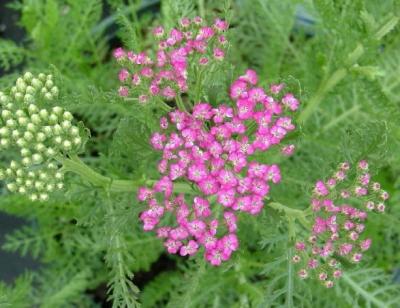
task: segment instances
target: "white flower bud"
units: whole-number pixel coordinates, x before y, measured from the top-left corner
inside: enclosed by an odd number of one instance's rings
[[[25,194],[27,192],[25,187],[21,186],[20,186],[18,190],[19,193],[21,194]]]
[[[22,139],[24,138],[20,138],[18,139],[17,139],[16,143],[19,147],[23,148],[23,147],[27,146],[27,144],[26,140]]]
[[[11,119],[8,119],[6,122],[6,126],[10,128],[12,128],[16,127],[16,123],[17,124],[15,120]]]
[[[18,117],[26,117],[26,114],[23,110],[19,109],[17,111],[16,109],[15,115]]]
[[[13,103],[9,102],[11,103],[6,104],[5,108],[6,107],[8,109],[13,109]]]
[[[47,201],[49,197],[48,194],[44,193],[41,193],[39,197],[41,201]]]
[[[32,159],[35,164],[40,164],[43,160],[43,159],[42,155],[41,155],[37,153],[36,153],[32,155]]]
[[[26,166],[27,166],[31,165],[32,161],[30,158],[31,157],[24,157],[22,160],[22,164]]]
[[[23,101],[24,97],[24,95],[22,93],[18,92],[16,93],[15,93],[14,97],[16,101],[21,102]]]
[[[70,134],[73,136],[78,136],[79,134],[79,128],[75,126],[72,126],[70,129]]]
[[[34,183],[34,187],[38,190],[42,190],[44,187],[44,183],[41,181],[37,181]]]
[[[62,127],[58,124],[57,124],[53,126],[53,133],[56,135],[60,135],[62,132]]]
[[[29,103],[33,103],[35,100],[33,95],[29,94],[25,94],[24,97],[24,103],[29,104]]]
[[[47,180],[48,178],[48,176],[46,172],[40,171],[39,174],[39,179],[43,180]]]
[[[71,122],[67,120],[65,122],[64,120],[61,124],[63,129],[67,131],[71,126]]]
[[[51,136],[52,134],[52,130],[51,126],[44,126],[42,129],[43,133],[47,136]]]
[[[14,94],[18,92],[16,85],[15,87],[14,85],[11,89],[11,94]]]
[[[28,173],[28,177],[31,178],[35,178],[35,173],[33,171],[29,171]]]
[[[38,143],[37,145],[36,143],[35,149],[39,152],[44,152],[46,149],[45,145],[42,143]]]
[[[40,73],[38,76],[38,78],[42,81],[46,81],[47,77],[46,79],[47,76],[43,73]]]
[[[10,119],[12,116],[12,114],[9,110],[6,109],[2,110],[2,111],[1,115],[4,120]]]
[[[25,92],[27,86],[23,79],[22,78],[18,78],[16,84],[17,90],[20,92]]]
[[[39,115],[37,114],[32,114],[31,117],[32,124],[33,123],[37,125],[40,124],[42,120],[41,119]]]
[[[27,141],[28,141],[28,142],[33,140],[34,139],[34,135],[29,131],[26,131],[24,134],[23,138]]]
[[[50,157],[51,157],[55,156],[56,152],[53,148],[48,148],[46,151],[46,155]]]
[[[56,144],[61,144],[63,141],[62,137],[58,136],[57,136],[53,139]]]
[[[27,127],[27,130],[33,133],[36,131],[37,127],[32,123],[28,123],[26,127]]]
[[[10,162],[10,168],[14,170],[18,169],[19,166],[18,163],[13,160]]]
[[[19,177],[23,177],[25,172],[24,171],[23,169],[20,169],[16,170],[16,175]]]
[[[28,118],[24,117],[19,117],[18,120],[18,122],[20,126],[26,126],[29,122]]]
[[[29,198],[30,198],[31,201],[37,201],[38,199],[38,198],[37,194],[31,194]]]
[[[61,181],[60,183],[57,183],[56,185],[58,190],[59,188],[59,190],[63,189],[64,185]]]
[[[10,141],[7,139],[4,138],[0,139],[0,145],[2,148],[6,148],[10,145]]]
[[[17,140],[20,136],[21,135],[19,131],[17,130],[13,130],[12,133],[12,138],[15,140]]]
[[[40,116],[43,120],[47,120],[49,115],[48,111],[45,109],[41,109],[43,110],[40,110],[39,114]]]
[[[53,79],[53,75],[51,74],[49,74],[46,76],[47,80],[52,80]]]
[[[52,87],[50,91],[52,95],[57,97],[59,93],[59,91],[58,87],[54,86],[55,87]]]
[[[13,170],[11,168],[7,168],[5,171],[5,173],[9,176],[13,176]]]
[[[54,85],[53,81],[49,80],[48,79],[45,83],[45,87],[49,89],[51,89]]]
[[[25,186],[29,188],[31,188],[33,185],[33,181],[29,179],[28,178],[25,182]]]
[[[50,113],[49,119],[49,123],[53,124],[57,123],[58,119],[58,116],[56,114],[52,113],[51,115]]]
[[[30,150],[26,148],[22,148],[20,151],[22,157],[30,156],[31,155],[31,151]]]
[[[5,137],[9,135],[10,131],[7,127],[1,127],[0,130],[0,136]]]
[[[46,189],[49,193],[50,192],[54,191],[55,187],[54,188],[54,184],[50,184],[52,183],[46,185]]]
[[[27,86],[26,90],[26,94],[29,94],[33,96],[36,92],[36,89],[35,88],[31,86]]]
[[[52,110],[55,114],[60,115],[63,113],[63,108],[59,107],[60,106],[56,106],[52,108]]]
[[[0,146],[4,148],[7,148],[10,144],[9,140],[7,139],[2,138],[1,140],[0,138]]]
[[[46,140],[46,134],[42,132],[38,132],[36,136],[36,140],[39,142],[42,142]]]
[[[55,163],[48,163],[47,168],[50,169],[57,169],[57,167]]]
[[[44,95],[47,93],[48,93],[47,87],[46,89],[45,87],[41,89],[41,94]]]
[[[16,184],[14,183],[11,183],[7,184],[7,189],[12,192],[15,192],[17,188]]]
[[[70,141],[69,140],[65,140],[63,143],[63,146],[64,150],[68,150],[67,151],[71,149],[72,147],[72,145]]]
[[[46,93],[44,96],[45,99],[51,101],[53,99],[53,95],[50,93]]]
[[[37,112],[39,111],[37,106],[33,104],[31,104],[28,106],[28,110],[29,114],[39,113]]]
[[[9,99],[6,95],[2,94],[4,95],[0,95],[0,104],[4,104],[8,103]]]
[[[22,185],[23,183],[23,179],[19,177],[17,177],[15,181],[17,183],[15,184]]]
[[[38,90],[39,89],[43,87],[43,84],[39,79],[33,78],[31,82],[31,84],[34,88]]]
[[[30,72],[26,72],[23,77],[25,81],[29,82],[30,81],[33,79],[33,74]]]
[[[62,172],[57,171],[55,174],[55,178],[59,180],[63,179],[63,175]]]
[[[77,137],[73,139],[73,143],[78,146],[80,145],[82,141],[80,137]]]
[[[70,112],[66,111],[63,113],[63,118],[66,120],[71,121],[73,120],[73,116]]]
[[[5,179],[6,175],[5,177],[5,173],[4,170],[0,169],[0,181]]]

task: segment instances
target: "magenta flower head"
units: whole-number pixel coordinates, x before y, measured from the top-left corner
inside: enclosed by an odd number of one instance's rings
[[[258,86],[258,77],[255,71],[247,70],[245,74],[232,83],[230,91],[231,97],[234,102],[233,107],[223,104],[215,107],[205,102],[196,103],[191,113],[175,110],[160,119],[160,131],[153,134],[149,140],[153,148],[163,154],[158,166],[161,178],[151,187],[140,187],[137,198],[148,205],[140,216],[145,231],[155,230],[159,238],[164,238],[164,244],[168,252],[184,256],[193,255],[200,249],[209,263],[216,266],[229,259],[239,247],[239,241],[236,233],[238,229],[238,213],[243,212],[253,215],[259,214],[264,206],[264,200],[270,190],[270,185],[277,184],[282,180],[279,166],[275,164],[268,165],[257,161],[251,156],[255,153],[262,152],[280,144],[283,140],[295,127],[289,115],[294,109],[282,101],[284,94],[275,94]],[[213,29],[205,29],[202,35],[211,35]],[[186,188],[185,194],[178,192],[184,183]],[[219,20],[217,29],[227,27]],[[293,154],[294,146],[284,151]]]
[[[372,243],[371,239],[365,237],[364,233],[368,212],[383,212],[385,207],[384,203],[386,199],[387,193],[380,189],[380,184],[370,182],[370,177],[367,160],[363,160],[358,163],[356,172],[351,172],[349,162],[342,163],[332,177],[325,181],[320,180],[316,183],[311,201],[311,208],[313,212],[314,221],[307,240],[300,241],[295,244],[296,254],[292,261],[300,266],[298,274],[301,279],[309,277],[319,280],[325,286],[329,288],[334,285],[334,280],[342,276],[341,262],[338,260],[345,260],[351,263],[358,263],[362,261],[364,252],[368,250]]]
[[[164,100],[173,100],[178,94],[187,92],[190,81],[189,73],[192,66],[199,65],[204,66],[221,61],[225,58],[227,43],[224,33],[228,28],[227,22],[219,19],[216,20],[213,26],[203,25],[201,18],[197,17],[192,20],[185,18],[182,19],[178,28],[174,28],[168,31],[161,26],[154,28],[152,32],[155,40],[158,42],[156,51],[152,50],[143,52],[137,51],[127,51],[122,48],[117,48],[113,54],[119,65],[122,67],[118,74],[121,85],[118,92],[121,97],[146,97],[146,100],[141,99],[140,102],[145,103],[152,98],[158,98]]]

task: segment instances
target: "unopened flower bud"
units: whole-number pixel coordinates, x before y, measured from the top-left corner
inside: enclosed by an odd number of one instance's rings
[[[82,141],[80,137],[77,137],[73,139],[73,143],[76,145],[80,145]]]
[[[31,153],[29,149],[25,148],[22,148],[20,152],[22,157],[30,156]]]
[[[75,126],[72,126],[70,129],[70,134],[73,136],[78,136],[79,134],[79,128]]]
[[[23,101],[24,97],[24,95],[22,93],[18,92],[16,93],[15,93],[14,97],[16,101],[21,102]]]
[[[68,130],[71,126],[71,122],[68,120],[64,121],[63,121],[61,125],[63,126],[61,127],[65,130]]]
[[[58,119],[58,116],[56,114],[52,113],[52,115],[51,113],[49,117],[49,121],[52,125],[53,124],[57,123]]]
[[[6,126],[9,128],[13,128],[16,127],[16,121],[12,119],[8,119],[6,122]]]
[[[26,127],[27,127],[27,130],[33,133],[36,131],[37,127],[32,123],[28,123]]]
[[[32,154],[32,159],[35,164],[40,164],[43,160],[43,159],[42,155],[41,155],[37,153],[33,155]]]
[[[55,114],[60,115],[63,113],[63,108],[59,107],[60,106],[56,106],[52,108],[52,110]]]
[[[33,104],[31,104],[28,106],[28,110],[29,114],[39,113],[37,112],[39,111],[37,106]]]
[[[39,79],[33,78],[31,83],[34,88],[38,90],[39,89],[43,87],[43,84]]]
[[[73,116],[70,112],[66,111],[65,111],[63,115],[63,118],[68,121],[72,121],[73,117]]]
[[[24,103],[29,104],[29,103],[33,103],[34,101],[34,96],[30,94],[25,94],[24,97]]]
[[[22,164],[26,166],[27,166],[31,165],[32,161],[30,158],[31,157],[24,157],[22,160]]]
[[[44,193],[41,193],[39,197],[41,201],[47,201],[48,199],[48,194]]]
[[[40,110],[39,114],[40,116],[43,120],[47,120],[49,115],[48,111],[45,109],[41,109],[43,110]]]
[[[17,188],[16,184],[14,183],[11,183],[7,184],[7,189],[11,192],[15,192]]]
[[[46,151],[46,155],[50,157],[56,156],[55,155],[56,153],[54,149],[50,148],[49,147]]]
[[[10,144],[9,139],[3,138],[1,139],[0,140],[0,146],[4,148],[7,148]]]
[[[36,92],[36,89],[35,88],[31,86],[27,86],[26,90],[26,94],[29,94],[33,96]]]
[[[7,127],[1,127],[0,130],[0,136],[5,137],[9,135],[10,131]]]
[[[38,76],[38,78],[42,81],[46,81],[47,77],[44,73],[40,73]]]
[[[30,82],[33,78],[33,74],[30,72],[26,72],[23,77],[26,82]]]
[[[45,83],[45,87],[48,89],[51,89],[54,85],[54,84],[51,80],[47,80]]]
[[[37,201],[38,197],[36,194],[31,194],[29,198],[30,198],[31,201]]]
[[[50,93],[46,93],[44,96],[45,99],[51,101],[53,99],[53,95]]]
[[[68,150],[67,151],[71,149],[72,147],[72,145],[70,141],[69,140],[65,140],[63,143],[63,146],[64,150]]]
[[[42,120],[41,121],[41,117],[37,114],[33,114],[31,117],[32,124],[33,123],[37,125],[40,124]]]
[[[50,92],[52,95],[57,97],[59,93],[59,91],[58,87],[55,86],[51,88]]]
[[[27,125],[29,121],[28,118],[24,117],[19,117],[18,120],[18,124],[21,126],[25,126]]]
[[[31,142],[34,138],[34,135],[29,131],[26,131],[24,134],[24,139],[29,142],[30,140]]]
[[[35,149],[39,152],[44,152],[46,149],[45,145],[41,143],[37,143],[39,144],[36,144]]]

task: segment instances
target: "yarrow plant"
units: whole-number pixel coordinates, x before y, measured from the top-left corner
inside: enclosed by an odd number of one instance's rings
[[[50,193],[63,188],[63,173],[59,168],[58,158],[77,151],[83,144],[79,128],[72,124],[73,115],[59,106],[50,107],[48,103],[57,99],[59,91],[53,80],[53,76],[41,73],[37,77],[28,72],[22,77],[17,79],[16,84],[11,89],[9,94],[0,92],[1,113],[0,124],[0,149],[6,151],[16,151],[20,154],[19,158],[15,157],[11,160],[8,167],[0,170],[0,180],[5,180],[9,191],[27,195],[33,201],[37,200],[46,201]]]
[[[343,272],[342,263],[348,262],[358,264],[362,259],[364,253],[370,248],[372,240],[363,236],[369,212],[381,213],[385,211],[385,202],[389,197],[388,193],[381,189],[381,185],[377,182],[372,182],[367,160],[361,160],[357,165],[357,169],[354,173],[350,168],[350,164],[346,162],[342,163],[332,177],[325,181],[317,181],[311,201],[311,207],[313,212],[314,222],[309,237],[304,241],[297,242],[295,246],[297,253],[291,260],[302,266],[297,275],[302,279],[313,278],[318,280],[328,288],[333,287],[335,280],[341,277]]]
[[[281,179],[280,169],[277,164],[267,165],[250,159],[253,153],[264,152],[281,143],[287,134],[295,129],[292,119],[285,113],[297,110],[299,102],[291,93],[281,94],[282,84],[278,89],[273,85],[268,92],[258,86],[258,77],[254,70],[247,70],[245,74],[232,83],[230,90],[230,97],[235,103],[234,107],[222,104],[214,108],[208,103],[197,103],[190,114],[179,110],[168,113],[168,118],[162,117],[160,121],[161,132],[154,133],[150,141],[153,148],[162,152],[162,159],[157,167],[162,177],[151,188],[143,187],[139,189],[138,199],[147,203],[148,207],[140,216],[145,231],[156,230],[158,237],[165,239],[164,245],[169,253],[178,253],[183,256],[195,254],[202,245],[204,248],[204,257],[213,265],[219,265],[230,258],[232,253],[238,249],[239,243],[236,234],[238,212],[246,212],[255,215],[260,213],[264,205],[264,200],[269,192],[269,181],[277,185]],[[194,197],[174,193],[175,180],[191,182],[199,193]],[[282,149],[285,155],[293,154],[294,146],[287,146]],[[163,216],[169,216],[169,219],[162,221]]]
[[[208,66],[217,61],[223,61],[228,43],[224,33],[228,27],[227,22],[217,18],[212,26],[206,25],[201,17],[196,17],[192,19],[184,18],[180,21],[179,27],[171,29],[169,32],[160,25],[153,30],[153,36],[158,42],[158,47],[156,51],[151,50],[136,53],[119,48],[114,51],[114,57],[123,68],[119,72],[118,77],[122,84],[119,90],[119,96],[137,98],[140,103],[146,103],[151,98],[159,98],[163,100],[173,100],[178,94],[188,92],[189,82],[188,72],[191,67],[198,70],[202,66]]]

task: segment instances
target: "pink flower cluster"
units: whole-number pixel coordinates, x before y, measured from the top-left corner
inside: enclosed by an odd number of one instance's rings
[[[215,108],[208,103],[197,103],[190,114],[177,110],[169,113],[169,119],[164,117],[160,121],[161,131],[153,134],[151,138],[151,144],[153,148],[162,152],[162,159],[159,163],[158,170],[162,176],[151,188],[141,187],[138,192],[138,199],[147,203],[148,208],[140,214],[140,218],[144,225],[144,231],[156,230],[158,237],[165,239],[164,245],[170,254],[193,255],[203,246],[205,250],[204,257],[213,265],[219,265],[230,258],[233,252],[238,249],[239,243],[236,235],[237,227],[237,212],[245,212],[255,215],[259,214],[264,205],[264,199],[270,191],[269,182],[279,183],[281,179],[280,169],[276,164],[269,165],[249,160],[250,156],[257,151],[266,151],[271,147],[279,144],[289,132],[295,129],[290,117],[283,115],[285,111],[295,111],[299,105],[297,99],[290,93],[283,95],[278,91],[267,93],[257,85],[257,75],[253,70],[247,70],[245,75],[241,76],[231,85],[230,94],[235,103],[235,108],[222,104]],[[186,196],[173,193],[178,180],[192,183],[197,195]],[[290,155],[295,147],[284,147],[286,155]],[[161,223],[163,216],[169,217]],[[250,133],[254,128],[255,134]]]
[[[204,25],[202,18],[196,17],[191,20],[187,18],[182,19],[178,28],[174,28],[167,33],[165,29],[161,26],[157,27],[153,30],[153,35],[159,42],[155,57],[151,57],[150,53],[144,52],[136,53],[119,48],[114,51],[114,56],[123,67],[119,73],[119,79],[122,85],[119,89],[119,95],[124,97],[129,96],[134,96],[139,98],[139,102],[144,103],[148,101],[150,97],[160,97],[161,99],[172,100],[180,93],[188,92],[188,71],[191,64],[195,66],[206,66],[212,61],[221,61],[225,56],[225,51],[227,44],[227,40],[223,33],[228,29],[228,24],[224,21],[217,18],[212,26]]]
[[[298,276],[303,279],[310,277],[316,278],[329,288],[334,285],[334,280],[343,275],[339,258],[354,263],[359,263],[363,257],[363,253],[369,249],[371,244],[371,239],[362,236],[369,211],[381,212],[385,210],[384,201],[389,198],[388,193],[382,190],[379,183],[373,182],[372,184],[367,161],[363,160],[358,163],[355,179],[351,175],[350,165],[346,162],[341,164],[333,176],[326,181],[318,181],[315,186],[311,206],[315,217],[310,236],[307,241],[295,243],[297,254],[293,256],[292,262],[302,264]],[[349,204],[363,204],[363,209]]]

